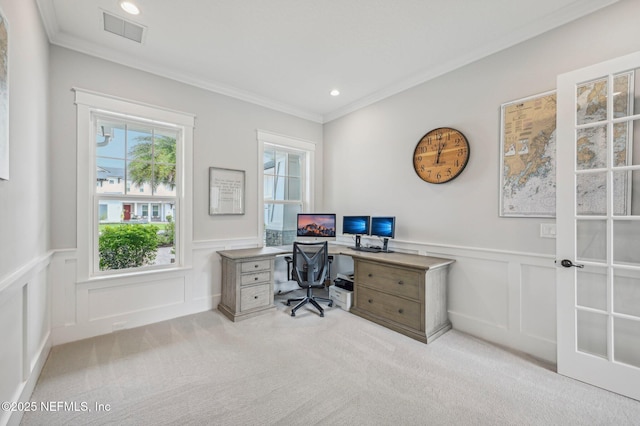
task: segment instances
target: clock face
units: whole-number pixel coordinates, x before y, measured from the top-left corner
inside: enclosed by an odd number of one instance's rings
[[[447,182],[452,180],[460,174],[467,164],[469,157],[469,145],[467,140],[461,132],[451,128],[437,128],[427,133],[418,143],[415,149],[413,161],[415,170],[419,177],[427,182],[438,184]]]

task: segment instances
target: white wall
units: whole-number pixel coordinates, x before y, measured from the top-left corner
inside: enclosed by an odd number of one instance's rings
[[[499,132],[500,104],[554,89],[559,74],[638,50],[640,4],[639,0],[625,0],[577,21],[474,63],[326,124],[324,128],[325,168],[325,208],[342,214],[395,215],[397,219],[397,245],[407,244],[421,252],[457,258],[451,273],[449,311],[456,328],[555,362],[555,279],[554,266],[555,240],[539,237],[540,224],[555,220],[538,218],[499,218]],[[431,185],[419,179],[413,170],[412,157],[417,142],[428,130],[443,126],[456,128],[465,134],[471,146],[469,163],[457,180],[441,185]]]
[[[258,164],[256,130],[261,129],[319,143],[316,181],[322,183],[322,126],[318,124],[144,72],[52,45],[51,53],[52,151],[52,193],[53,201],[52,222],[56,224],[52,229],[52,246],[57,249],[76,248],[75,222],[76,152],[74,95],[71,89],[76,87],[196,115],[196,126],[194,134],[194,241],[208,241],[214,239],[256,237],[258,221],[257,194]],[[208,215],[208,169],[212,166],[246,170],[246,214],[242,216],[212,217]],[[318,198],[319,203],[322,199],[322,188],[320,183]]]
[[[10,21],[11,53],[11,182],[0,182],[0,236],[5,244],[0,247],[0,399],[12,401],[28,397],[51,342],[69,341],[215,307],[220,295],[220,264],[215,250],[258,245],[257,129],[318,142],[316,207],[342,214],[395,214],[398,219],[396,249],[455,258],[451,276],[449,312],[455,328],[553,361],[555,357],[555,278],[553,260],[556,242],[538,237],[540,223],[554,220],[498,218],[499,104],[554,88],[557,74],[637,50],[640,28],[636,23],[640,5],[639,0],[627,0],[547,34],[453,72],[325,125],[314,123],[59,47],[49,48],[33,1],[0,0],[0,6]],[[190,270],[152,275],[142,279],[115,279],[96,282],[77,282],[75,119],[72,86],[195,114],[193,237],[193,264]],[[468,136],[472,147],[470,164],[460,177],[447,185],[431,186],[416,178],[410,159],[418,139],[431,128],[445,125],[458,128]],[[207,183],[209,166],[236,168],[247,171],[247,215],[212,217],[207,214]],[[339,185],[346,180],[354,184],[348,187]]]
[[[262,243],[258,233],[258,220],[262,218],[262,208],[258,201],[258,172],[262,159],[258,158],[257,129],[318,143],[315,158],[316,205],[322,205],[322,125],[224,96],[171,80],[59,47],[53,46],[51,50],[52,178],[52,244],[55,251],[50,269],[53,288],[53,340],[55,344],[131,327],[217,307],[220,296],[220,261],[216,250],[239,247],[256,247]],[[193,158],[193,188],[193,251],[186,257],[194,259],[191,268],[136,277],[84,280],[77,274],[80,268],[76,232],[76,108],[74,104],[74,87],[195,115]],[[208,216],[208,173],[211,166],[246,170],[246,214],[234,216]]]
[[[48,42],[34,1],[20,1],[0,0],[0,7],[9,24],[9,82],[10,180],[0,182],[0,343],[0,401],[28,400],[50,347],[50,294],[47,277],[47,266],[50,260],[49,243],[49,209],[48,82]],[[0,411],[0,424],[19,421],[19,412],[11,418],[11,411]]]

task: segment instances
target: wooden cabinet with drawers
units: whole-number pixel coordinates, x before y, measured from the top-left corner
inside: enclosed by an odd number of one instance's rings
[[[218,251],[222,261],[222,276],[221,301],[217,307],[223,314],[233,321],[237,321],[261,314],[266,310],[275,309],[274,303],[274,255],[281,252],[266,248],[256,249]]]
[[[429,343],[451,328],[447,310],[447,282],[448,266],[454,261],[447,259],[398,253],[352,254],[354,262],[354,306],[350,312],[425,343]]]

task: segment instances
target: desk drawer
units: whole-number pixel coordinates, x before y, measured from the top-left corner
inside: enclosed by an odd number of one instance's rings
[[[242,286],[250,284],[254,284],[262,282],[269,282],[271,278],[271,271],[264,271],[260,272],[245,274],[241,274],[241,284]]]
[[[244,273],[256,271],[269,270],[271,267],[271,262],[268,258],[267,260],[258,260],[243,262],[241,264],[241,272]]]
[[[356,281],[357,285],[365,285],[371,288],[393,294],[418,300],[420,297],[420,289],[421,281],[424,276],[423,272],[393,266],[376,264],[358,260],[356,270]]]
[[[408,300],[362,287],[358,287],[356,298],[356,305],[359,309],[409,327],[418,330],[421,328],[421,318],[422,312],[420,303]]]
[[[260,307],[268,306],[270,302],[269,291],[270,293],[270,285],[268,284],[246,287],[245,287],[240,290],[240,310],[244,311]]]

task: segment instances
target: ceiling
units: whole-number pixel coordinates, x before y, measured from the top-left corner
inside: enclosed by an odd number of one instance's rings
[[[119,0],[36,0],[51,43],[322,123],[336,118],[595,11],[618,0],[244,0],[132,0],[139,6],[140,15],[130,16],[119,7]],[[141,44],[103,30],[103,11],[144,28]],[[340,96],[330,96],[331,89],[339,89]]]

